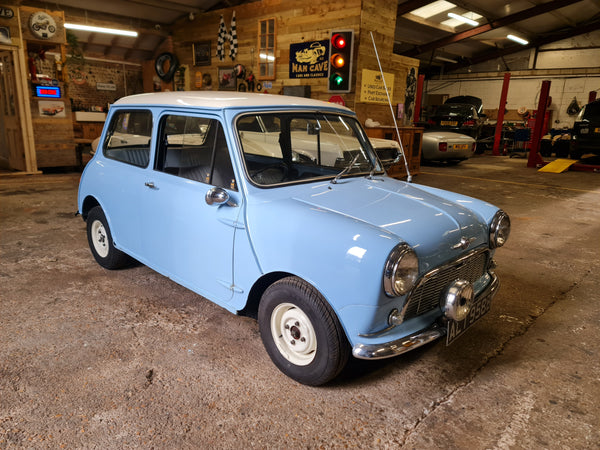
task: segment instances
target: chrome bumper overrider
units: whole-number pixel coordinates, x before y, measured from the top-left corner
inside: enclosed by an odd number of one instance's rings
[[[402,354],[431,342],[445,335],[446,335],[446,328],[438,323],[433,323],[430,327],[413,334],[394,341],[378,344],[355,344],[352,351],[354,357],[361,359],[380,359],[392,357]],[[499,286],[499,281],[497,277],[494,273],[490,273],[492,278],[488,286],[476,297],[481,298],[495,295]]]

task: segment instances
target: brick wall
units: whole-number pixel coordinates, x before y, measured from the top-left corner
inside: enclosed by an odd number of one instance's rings
[[[68,90],[74,110],[89,110],[95,107],[105,108],[111,103],[124,96],[143,92],[142,79],[142,70],[141,66],[135,66],[87,60],[85,64],[76,67],[72,64],[68,66],[69,77]],[[117,90],[100,90],[96,87],[98,83],[114,84]]]
[[[67,89],[67,95],[72,100],[73,110],[89,110],[96,106],[104,108],[109,104],[124,96],[143,92],[142,73],[142,66],[123,64],[87,59],[84,64],[78,64],[69,61],[66,66],[68,76]],[[55,60],[52,55],[48,55],[44,60],[36,59],[37,73],[47,75],[51,78],[57,78]],[[115,84],[116,91],[98,90],[97,83]]]

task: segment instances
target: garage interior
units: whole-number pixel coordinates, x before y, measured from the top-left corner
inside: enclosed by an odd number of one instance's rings
[[[598,346],[600,254],[599,151],[569,159],[574,125],[581,107],[595,100],[600,86],[600,3],[596,0],[513,1],[409,1],[356,0],[338,3],[261,0],[6,1],[0,1],[0,278],[0,356],[0,448],[189,448],[285,448],[598,448],[600,440],[600,360]],[[75,217],[78,182],[112,102],[128,94],[179,90],[253,91],[341,102],[356,112],[368,135],[401,141],[414,182],[484,199],[508,212],[513,222],[511,240],[496,256],[502,286],[489,313],[453,345],[436,342],[402,356],[378,362],[353,361],[338,380],[316,389],[295,383],[273,367],[263,349],[255,320],[233,315],[142,265],[114,272],[99,268],[89,253],[82,218]],[[477,152],[457,165],[421,161],[422,143],[438,107],[451,97],[480,97],[485,120],[477,137]],[[294,65],[294,52],[329,39],[333,30],[352,30],[354,39],[350,92],[329,90],[326,72]],[[379,69],[374,40],[391,98],[369,98],[364,86]],[[227,30],[237,29],[237,53],[232,60],[228,42],[221,60],[217,47],[221,17]],[[135,37],[69,28],[72,23],[137,32]],[[560,173],[538,171],[550,163],[568,159]],[[387,172],[405,180],[403,163]],[[39,12],[43,24],[34,28]],[[528,140],[517,139],[526,129]]]

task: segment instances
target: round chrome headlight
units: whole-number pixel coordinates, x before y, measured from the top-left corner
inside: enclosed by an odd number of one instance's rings
[[[508,215],[503,211],[499,210],[495,215],[491,223],[490,228],[490,248],[495,248],[503,246],[507,240],[509,236],[510,232],[510,219]]]
[[[392,297],[406,295],[413,287],[418,275],[418,259],[414,251],[406,244],[399,244],[391,252],[385,264],[383,280],[384,285],[384,289],[387,295]]]

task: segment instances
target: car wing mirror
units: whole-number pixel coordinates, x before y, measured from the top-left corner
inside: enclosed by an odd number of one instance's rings
[[[403,153],[402,150],[398,149],[396,155],[396,156],[393,161],[393,164],[395,164],[401,161],[403,157]]]
[[[318,124],[308,123],[307,126],[307,134],[310,135],[318,135],[321,129],[321,128]]]
[[[231,198],[229,194],[225,189],[218,187],[213,187],[206,193],[205,200],[208,205],[217,205],[226,204],[233,207],[238,206]]]

